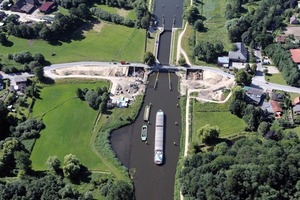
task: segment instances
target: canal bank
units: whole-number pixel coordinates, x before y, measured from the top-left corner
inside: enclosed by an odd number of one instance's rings
[[[132,124],[115,131],[111,135],[111,143],[113,148],[121,162],[127,167],[132,174],[135,188],[136,200],[166,200],[173,199],[176,168],[178,160],[180,142],[181,120],[180,109],[177,105],[179,102],[178,95],[178,77],[173,73],[163,72],[165,73],[154,73],[149,76],[149,83],[147,88],[143,106],[135,122]],[[165,114],[164,161],[161,166],[154,164],[154,145],[155,117],[156,113],[160,108]],[[148,124],[148,138],[147,143],[141,141],[141,128],[144,124]],[[151,104],[151,107],[149,124],[143,121],[145,106]],[[154,87],[156,78],[157,78],[156,90]]]

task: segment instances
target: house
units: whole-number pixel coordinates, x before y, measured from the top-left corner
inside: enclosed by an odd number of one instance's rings
[[[253,104],[258,105],[259,105],[262,99],[262,97],[264,94],[263,90],[258,89],[256,88],[245,86],[243,88],[244,92],[245,90],[246,97],[246,101]]]
[[[279,35],[281,36],[277,36],[275,39],[275,40],[277,43],[281,43],[284,44],[285,42],[285,36],[283,35]]]
[[[49,13],[53,11],[57,8],[57,6],[56,2],[52,1],[48,2],[44,2],[39,8],[39,10],[43,13]]]
[[[24,92],[26,88],[27,81],[27,77],[20,76],[16,76],[18,77],[15,77],[11,79],[11,83],[10,90],[19,91]]]
[[[18,12],[20,12],[30,14],[36,9],[39,3],[37,2],[39,1],[33,0],[17,0],[13,6],[11,7],[11,11]]]
[[[270,100],[270,103],[273,111],[275,115],[275,118],[281,118],[282,112],[282,108],[280,106],[279,102],[274,100]]]
[[[271,92],[270,96],[271,100],[282,102],[283,102],[285,98],[284,94],[273,92]]]
[[[299,22],[296,16],[294,14],[290,19],[290,24],[299,24]]]
[[[300,113],[300,104],[296,104],[293,108],[293,112],[295,115],[299,115]]]
[[[218,57],[218,65],[223,67],[228,68],[229,66],[229,57]]]
[[[300,64],[300,49],[290,49],[291,56],[294,63],[295,62],[296,64]]]
[[[230,61],[233,62],[247,62],[248,56],[248,51],[246,47],[245,48],[244,43],[240,42],[234,44],[236,45],[238,50],[236,51],[229,51],[229,52],[228,56]]]

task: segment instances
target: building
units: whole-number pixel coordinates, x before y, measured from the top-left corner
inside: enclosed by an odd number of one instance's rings
[[[282,108],[281,108],[279,103],[278,101],[270,100],[270,103],[273,111],[275,115],[275,118],[281,118],[282,112]]]
[[[290,24],[299,24],[299,21],[295,15],[293,15],[290,19]]]
[[[291,56],[294,63],[295,62],[296,64],[300,64],[300,49],[290,49]]]
[[[223,67],[228,68],[229,66],[229,57],[218,57],[218,65]]]
[[[247,62],[248,58],[248,51],[246,47],[245,48],[244,43],[240,42],[234,44],[236,45],[238,50],[236,51],[229,51],[228,57],[229,57],[230,62]]]
[[[19,91],[24,92],[26,88],[27,82],[27,77],[18,76],[13,78],[12,77],[10,85],[11,89],[9,90],[14,91]]]
[[[34,0],[17,0],[13,6],[11,7],[11,11],[18,12],[20,12],[30,14],[36,9],[39,4],[38,1]]]
[[[299,115],[300,113],[300,96],[299,96],[295,98],[292,103],[293,107],[293,112],[295,115]]]
[[[246,101],[255,105],[259,105],[261,101],[264,94],[263,90],[251,87],[246,86],[242,88],[244,89],[242,90],[244,90],[246,95],[245,98],[247,99],[245,99]]]
[[[273,90],[270,94],[271,101],[272,100],[282,102],[283,102],[285,98],[284,94],[274,92]]]
[[[49,13],[53,11],[57,8],[57,6],[56,2],[52,1],[48,1],[50,2],[44,2],[39,8],[39,10],[43,13]]]

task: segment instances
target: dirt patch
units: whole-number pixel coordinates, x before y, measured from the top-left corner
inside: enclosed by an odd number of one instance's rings
[[[300,26],[290,26],[286,28],[285,35],[294,35],[296,37],[300,37]]]
[[[263,70],[264,69],[268,69],[268,73],[272,74],[276,74],[280,73],[277,67],[271,66],[264,66]]]
[[[190,93],[191,92],[197,92],[198,94],[196,98],[208,100],[223,101],[224,99],[223,89],[225,88],[229,89],[233,87],[234,83],[234,80],[225,76],[215,73],[210,71],[204,70],[200,76],[198,71],[189,73],[187,77],[186,78],[184,73],[177,73],[177,75],[181,77],[181,87],[180,89],[181,95],[185,95],[187,90],[188,89]]]
[[[105,23],[96,23],[98,24],[94,24],[93,29],[95,32],[100,33],[102,29],[105,25]]]
[[[117,14],[123,17],[127,17],[127,16],[129,12],[128,10],[122,9],[118,9],[117,12]]]
[[[144,82],[146,82],[144,78],[138,77],[127,77],[128,71],[128,67],[121,67],[116,66],[112,67],[98,66],[89,66],[79,65],[75,66],[57,69],[51,72],[55,74],[64,77],[77,77],[79,76],[91,78],[93,77],[107,79],[112,82],[111,93],[115,98],[124,97],[122,98],[127,98],[130,100],[134,100],[135,96],[139,95],[145,92],[145,86]]]

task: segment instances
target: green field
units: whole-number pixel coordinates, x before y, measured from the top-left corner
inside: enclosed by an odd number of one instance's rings
[[[108,82],[93,81],[89,82],[79,82],[56,84],[52,86],[47,86],[42,89],[40,93],[40,99],[37,99],[33,109],[33,117],[39,117],[43,116],[43,121],[46,128],[41,131],[41,136],[36,142],[31,155],[33,169],[38,170],[46,170],[45,162],[48,157],[56,154],[62,162],[64,156],[71,153],[77,156],[81,163],[89,169],[92,170],[108,170],[97,156],[93,152],[90,145],[93,126],[95,120],[97,116],[98,112],[89,107],[86,102],[79,100],[76,96],[76,88],[87,88],[91,89],[96,87],[109,86]]]
[[[266,76],[265,75],[265,80],[269,82],[278,84],[283,85],[287,85],[287,84],[283,77],[281,73],[277,74],[270,74]]]
[[[78,38],[65,42],[59,42],[55,44],[49,44],[48,42],[41,40],[30,40],[18,38],[13,36],[9,36],[8,40],[14,44],[10,47],[0,46],[0,51],[3,56],[5,56],[9,53],[13,53],[28,50],[33,54],[36,53],[42,53],[49,62],[54,63],[60,63],[80,61],[116,61],[125,60],[130,62],[134,61],[138,62],[142,62],[144,53],[145,31],[142,29],[129,28],[124,26],[110,24],[103,22],[99,24],[95,24],[95,26],[86,31],[82,31],[83,38],[77,37],[81,31],[79,29],[73,38]],[[50,56],[55,52],[56,56]]]
[[[198,129],[199,129],[206,124],[215,125],[217,125],[220,129],[220,137],[224,137],[240,132],[244,131],[245,126],[246,128],[246,123],[240,118],[232,114],[228,111],[228,108],[229,102],[224,104],[204,103],[195,102],[195,103],[191,104],[193,105],[192,120],[192,141],[196,140],[196,133]]]
[[[225,52],[226,51],[230,50],[232,45],[229,39],[227,30],[225,26],[226,22],[225,14],[226,4],[226,0],[213,1],[209,0],[202,0],[203,4],[198,4],[197,6],[199,10],[201,15],[202,15],[207,19],[204,22],[204,26],[207,30],[203,32],[194,31],[193,27],[189,25],[185,34],[183,38],[183,42],[182,46],[187,53],[191,61],[192,61],[193,48],[189,45],[197,44],[200,41],[208,41],[213,42],[219,39],[223,43]],[[203,64],[208,65],[205,62],[197,61],[197,64]]]
[[[207,30],[206,32],[198,32],[196,36],[197,37],[197,41],[212,41],[220,40],[223,44],[224,46],[224,50],[230,50],[231,46],[231,43],[229,39],[227,30],[225,26],[226,22],[225,14],[226,4],[227,1],[225,0],[214,1],[210,0],[203,0],[203,6],[200,5],[199,8],[201,14],[206,17],[206,20],[204,21],[204,25]]]

